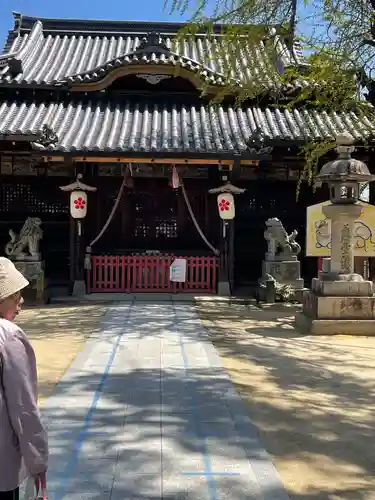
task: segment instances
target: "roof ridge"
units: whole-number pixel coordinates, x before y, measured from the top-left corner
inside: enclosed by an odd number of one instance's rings
[[[0,55],[0,68],[8,65],[12,72],[18,73],[22,72],[22,62],[30,53],[35,47],[35,43],[41,40],[43,33],[43,25],[40,21],[36,21],[25,43],[20,46],[17,50],[8,52]],[[14,39],[12,46],[15,41]],[[16,22],[15,25],[16,28]]]
[[[35,22],[39,21],[43,23],[44,31],[48,32],[85,33],[99,32],[103,35],[107,34],[142,33],[155,30],[161,33],[175,34],[182,28],[186,26],[188,22],[163,21],[133,20],[88,19],[66,18],[47,18],[35,16],[28,16],[24,14],[17,13],[13,13],[15,20],[15,27],[18,22],[20,32],[30,30]],[[222,28],[227,25],[217,23],[212,26],[214,34],[220,34]],[[279,32],[281,26],[277,25],[271,25],[266,28],[272,28]],[[203,29],[196,34],[204,34],[205,30]],[[239,22],[236,26],[242,26]]]
[[[187,23],[160,21],[145,21],[90,19],[58,18],[46,18],[22,15],[16,18],[20,24],[20,30],[25,31],[30,30],[32,25],[38,21],[42,21],[45,31],[53,31],[81,33],[100,32],[104,35],[106,33],[123,33],[128,31],[134,33],[143,33],[152,30],[164,31],[172,33],[175,33]]]

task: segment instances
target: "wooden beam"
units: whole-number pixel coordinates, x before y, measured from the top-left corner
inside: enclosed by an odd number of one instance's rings
[[[77,156],[72,158],[73,162],[79,162],[83,163],[87,162],[100,163],[109,163],[113,164],[118,163],[143,163],[156,164],[197,165],[233,165],[233,159],[203,159],[165,158],[153,158],[105,157],[83,156]],[[43,156],[44,160],[47,162],[51,162],[55,161],[60,162],[64,162],[64,157],[60,156]],[[250,165],[257,166],[260,162],[257,160],[241,160],[241,165]]]
[[[62,162],[66,161],[66,158],[63,156],[44,156],[42,157],[45,162]]]
[[[205,159],[171,158],[146,158],[112,157],[83,157],[73,157],[73,161],[78,162],[112,163],[139,163],[162,164],[221,164],[228,165],[232,164],[232,160]]]
[[[246,166],[259,166],[259,160],[240,160],[240,164]]]

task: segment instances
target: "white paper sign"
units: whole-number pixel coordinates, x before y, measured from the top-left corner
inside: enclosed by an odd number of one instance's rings
[[[170,281],[175,282],[185,282],[186,280],[186,267],[187,263],[186,259],[183,259],[179,258],[174,260],[170,267]]]

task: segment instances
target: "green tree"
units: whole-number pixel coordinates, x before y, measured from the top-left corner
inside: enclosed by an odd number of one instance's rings
[[[304,103],[326,110],[341,109],[354,110],[358,113],[374,114],[369,108],[368,100],[375,105],[375,85],[373,81],[375,46],[375,0],[166,0],[166,6],[170,11],[190,16],[190,20],[181,32],[181,38],[193,36],[200,30],[205,29],[209,37],[214,35],[215,25],[221,24],[221,43],[215,44],[215,53],[207,53],[207,58],[221,57],[224,86],[216,98],[220,98],[228,91],[235,91],[238,101],[259,99],[267,92],[277,106],[293,106]],[[245,50],[255,55],[260,46],[266,52],[268,65],[257,68],[257,78],[239,81],[234,78],[237,62]],[[317,159],[329,151],[335,145],[331,140],[318,143],[306,144],[304,151],[306,158],[306,169],[311,180]],[[281,38],[290,50],[299,43],[304,57],[289,63],[281,60],[274,47]],[[269,80],[270,70],[280,83],[276,90],[270,87]]]

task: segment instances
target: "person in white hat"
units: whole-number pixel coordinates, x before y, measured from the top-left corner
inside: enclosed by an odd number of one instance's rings
[[[18,271],[10,260],[4,257],[0,257],[0,500],[19,500],[19,486],[26,477],[34,477],[37,484],[45,485],[46,481],[45,477],[48,464],[48,446],[47,435],[40,418],[37,402],[37,375],[35,353],[25,333],[13,321],[20,311],[23,301],[21,292],[29,283],[25,277]]]

